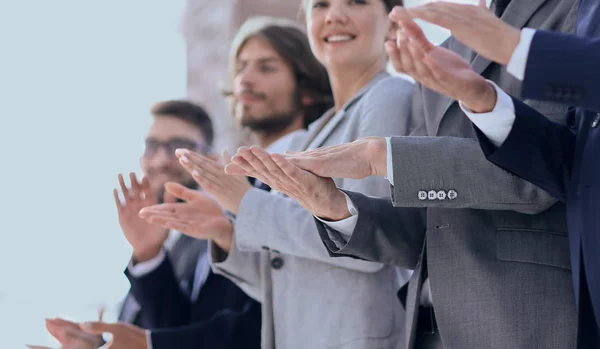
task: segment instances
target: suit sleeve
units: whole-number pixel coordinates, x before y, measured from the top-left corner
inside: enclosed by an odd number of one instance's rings
[[[600,38],[584,38],[551,31],[537,31],[533,38],[528,56],[522,90],[522,97],[528,99],[535,99],[549,101],[595,110],[600,110],[600,101],[597,97],[600,92]]]
[[[358,212],[357,223],[351,236],[341,248],[333,241],[345,241],[346,239],[333,229],[319,220],[315,219],[319,233],[329,252],[332,257],[348,256],[411,269],[415,268],[424,241],[426,228],[426,209],[393,207],[388,198],[377,198],[369,197],[359,193],[343,191],[349,196]]]
[[[265,283],[262,265],[263,264],[264,254],[258,251],[243,251],[239,249],[236,234],[234,234],[232,246],[228,254],[218,246],[212,242],[209,244],[210,261],[213,271],[218,274],[225,276],[233,282],[249,296],[262,303],[262,296],[263,292],[262,285]]]
[[[205,348],[218,349],[234,349],[241,348],[256,349],[260,348],[261,334],[261,307],[259,303],[249,299],[240,312],[227,309],[216,314],[210,319],[204,322],[178,328],[170,329],[161,329],[151,331],[151,340],[153,349],[168,349],[172,348],[189,349]]]
[[[507,138],[500,147],[496,149],[482,133],[478,132],[481,146],[487,158],[492,162],[543,189],[559,200],[566,201],[566,195],[567,185],[570,180],[576,139],[575,135],[569,127],[555,123],[522,102],[513,98],[515,109],[515,122]],[[567,114],[567,119],[574,117],[574,111],[570,110]]]
[[[131,286],[130,291],[139,303],[141,307],[139,315],[142,322],[147,328],[154,328],[180,326],[189,323],[190,316],[191,302],[181,289],[176,278],[169,258],[165,258],[158,268],[147,274],[141,277],[133,277],[126,268],[125,273],[130,282]]]
[[[347,258],[331,259],[316,230],[313,215],[294,200],[283,196],[253,189],[246,194],[241,203],[236,222],[236,236],[239,248],[243,250],[259,250],[265,247],[282,253],[320,261],[341,267],[362,272],[376,272],[383,268],[382,264]],[[350,120],[346,131],[352,133],[352,138],[357,139],[370,136],[385,136],[393,132],[405,133],[409,123],[410,105],[413,85],[405,80],[389,77],[380,81],[364,95],[354,111],[358,117]],[[336,182],[341,188],[362,193],[366,195],[380,197],[389,197],[389,183],[384,178],[370,177],[362,180],[337,180]]]
[[[485,158],[478,141],[474,138],[419,136],[404,137],[396,136],[391,138],[394,181],[392,188],[392,201],[395,206],[404,207],[465,208],[491,210],[508,210],[528,214],[536,214],[544,211],[556,204],[557,200],[544,190],[496,166]],[[564,119],[564,110],[551,105],[539,103],[542,108],[546,108],[556,118]],[[434,191],[439,194],[436,199],[431,200],[422,196],[423,192],[428,193]],[[415,115],[424,115],[424,111],[414,110]],[[451,189],[455,195],[450,195]]]

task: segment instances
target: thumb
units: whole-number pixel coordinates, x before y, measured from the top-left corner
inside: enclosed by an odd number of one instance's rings
[[[186,201],[191,201],[197,198],[197,191],[188,188],[180,184],[173,182],[167,182],[165,185],[165,190],[166,188],[165,194],[169,193],[172,197]]]
[[[84,331],[90,334],[100,335],[104,333],[110,333],[114,335],[118,330],[120,324],[112,324],[101,322],[85,322],[80,325],[80,328]]]

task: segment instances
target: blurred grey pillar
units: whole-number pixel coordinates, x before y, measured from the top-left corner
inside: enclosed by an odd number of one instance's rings
[[[300,1],[296,0],[188,0],[183,18],[182,30],[187,50],[187,97],[205,107],[213,118],[216,136],[215,149],[219,150],[224,147],[234,149],[243,142],[241,132],[233,124],[229,106],[220,93],[221,87],[229,87],[230,83],[228,75],[228,55],[231,42],[236,31],[243,22],[249,17],[257,15],[264,15],[277,16],[297,19]]]

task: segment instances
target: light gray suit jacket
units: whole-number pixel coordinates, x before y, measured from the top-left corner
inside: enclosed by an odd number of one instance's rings
[[[252,189],[243,197],[235,224],[235,246],[226,257],[213,244],[211,254],[214,271],[229,277],[250,295],[262,303],[263,323],[263,349],[332,348],[372,349],[401,348],[403,343],[404,309],[396,300],[396,292],[400,285],[396,267],[349,258],[331,259],[317,234],[312,215],[295,201],[281,194]],[[360,93],[363,97],[347,108],[343,116],[335,116],[313,141],[313,147],[349,142],[365,136],[386,135],[392,132],[407,134],[407,117],[410,113],[410,100],[414,85],[407,81],[381,73]],[[335,179],[337,186],[377,196],[389,196],[389,184],[384,178],[374,178],[362,180]],[[309,129],[308,136],[318,131],[321,119]],[[423,229],[424,220],[414,224],[416,229]],[[403,284],[408,280],[406,269]]]
[[[576,323],[575,304],[572,290],[565,211],[565,207],[540,189],[495,166],[484,158],[472,126],[455,101],[419,86],[413,98],[413,121],[431,137],[392,137],[392,151],[394,176],[393,204],[399,208],[392,208],[389,201],[369,198],[359,194],[349,193],[358,210],[358,222],[351,238],[339,249],[330,238],[339,236],[318,222],[320,235],[331,252],[416,269],[410,281],[407,298],[407,347],[414,347],[416,321],[423,277],[420,253],[426,240],[427,266],[433,302],[444,347],[450,349],[484,348],[503,349],[562,349],[575,347]],[[574,26],[577,4],[574,0],[513,0],[502,17],[505,21],[517,27],[525,26],[570,32]],[[472,62],[472,67],[513,95],[519,95],[520,84],[501,67],[473,53],[455,40],[450,39],[445,45]],[[563,107],[548,103],[530,102],[533,107],[559,122],[563,122]],[[411,217],[418,214],[419,208],[427,208],[427,229],[419,232],[412,229]],[[447,194],[452,190],[458,195],[452,199],[443,194],[433,200],[420,196],[418,192],[441,191]]]

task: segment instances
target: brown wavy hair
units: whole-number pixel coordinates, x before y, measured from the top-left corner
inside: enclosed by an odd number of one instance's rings
[[[230,55],[230,69],[231,81],[235,79],[236,72],[235,67],[240,52],[247,41],[253,38],[261,38],[271,45],[274,49],[293,69],[298,90],[303,97],[307,97],[313,102],[309,105],[302,105],[305,127],[317,119],[333,106],[333,97],[327,71],[314,56],[311,50],[307,36],[303,28],[296,22],[286,19],[261,16],[248,19],[240,28],[233,40]],[[223,91],[224,96],[232,96],[232,91]],[[232,115],[235,108],[235,102],[232,102]]]

